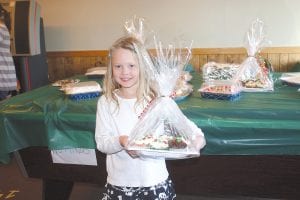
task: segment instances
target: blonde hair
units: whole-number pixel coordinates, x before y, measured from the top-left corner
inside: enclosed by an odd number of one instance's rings
[[[147,73],[147,65],[144,60],[142,55],[140,55],[140,48],[144,48],[140,41],[135,38],[130,36],[126,36],[119,39],[113,44],[109,51],[109,60],[107,72],[104,79],[103,86],[104,94],[108,100],[113,100],[118,106],[119,104],[117,98],[114,93],[115,90],[120,88],[121,86],[115,81],[113,77],[112,62],[112,54],[114,50],[122,48],[122,49],[126,49],[132,52],[137,57],[139,68],[139,83],[136,95],[137,96],[137,100],[136,104],[141,103],[147,102],[156,97],[157,93],[151,80],[149,73]]]

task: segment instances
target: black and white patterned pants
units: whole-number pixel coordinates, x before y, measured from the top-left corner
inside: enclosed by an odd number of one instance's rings
[[[173,182],[168,178],[167,180],[161,183],[154,186],[148,187],[124,187],[114,186],[108,183],[105,186],[106,191],[103,194],[103,196],[102,200],[175,200],[176,196],[173,184]]]

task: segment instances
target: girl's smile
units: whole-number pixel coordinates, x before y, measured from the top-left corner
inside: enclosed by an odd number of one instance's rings
[[[123,95],[125,93],[134,95],[135,97],[138,86],[139,80],[139,64],[136,55],[129,50],[121,48],[117,49],[115,49],[112,53],[112,67],[113,77],[116,82],[121,86],[120,91]]]

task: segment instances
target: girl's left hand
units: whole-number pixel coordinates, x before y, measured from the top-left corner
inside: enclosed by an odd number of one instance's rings
[[[127,153],[133,158],[138,158],[139,156],[137,152],[138,151],[132,150],[126,150]]]

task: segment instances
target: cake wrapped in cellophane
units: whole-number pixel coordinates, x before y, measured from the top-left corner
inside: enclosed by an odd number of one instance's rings
[[[141,115],[139,120],[133,129],[129,136],[129,142],[126,150],[135,150],[140,157],[152,158],[180,159],[193,157],[201,155],[197,148],[196,139],[197,135],[202,134],[202,131],[192,122],[186,118],[172,97],[177,81],[182,73],[184,67],[189,60],[190,59],[191,51],[190,47],[178,48],[171,44],[164,48],[162,44],[155,36],[154,38],[155,52],[153,51],[150,53],[146,50],[144,46],[136,46],[135,49],[139,57],[143,59],[147,66],[146,65],[147,72],[156,87],[158,93],[158,97],[152,100],[146,107]]]
[[[62,90],[70,99],[78,101],[81,100],[87,100],[95,98],[100,96],[102,91],[100,84],[95,81],[86,81],[84,82],[74,83],[70,83],[63,86],[60,90]]]
[[[181,111],[174,100],[169,97],[159,97],[152,102],[147,111],[140,119],[131,133],[129,143],[127,149],[137,151],[139,156],[144,157],[159,158],[161,157],[169,159],[178,159],[196,157],[201,153],[197,150],[195,142],[196,136],[195,130],[197,129],[196,125],[187,120],[187,119]]]
[[[253,21],[246,35],[246,48],[248,55],[246,59],[241,65],[236,78],[241,81],[242,87],[242,91],[250,92],[254,92],[273,91],[274,89],[274,85],[272,77],[272,67],[270,63],[265,59],[260,56],[260,51],[271,42],[266,38],[264,23],[258,19]]]

